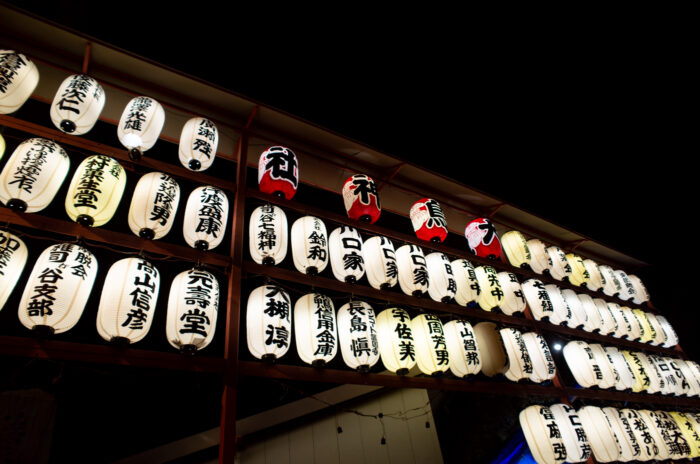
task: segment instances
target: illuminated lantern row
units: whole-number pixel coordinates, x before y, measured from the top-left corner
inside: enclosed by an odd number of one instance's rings
[[[468,223],[465,229],[465,236],[467,240],[469,250],[478,256],[492,259],[496,259],[500,258],[501,252],[501,245],[494,226],[490,220],[486,218],[477,218]]]
[[[179,146],[179,159],[182,165],[192,171],[203,171],[208,169],[214,161],[218,146],[219,136],[217,128],[213,122],[205,118],[200,117],[196,117],[188,120],[183,127],[180,137]]]
[[[507,231],[501,238],[501,246],[510,264],[515,267],[528,267],[532,259],[532,256],[527,242],[522,233],[515,231]]]
[[[288,199],[292,199],[297,191],[299,179],[299,170],[297,158],[295,154],[291,149],[280,146],[273,146],[264,151],[259,158],[258,171],[258,182],[260,191],[264,193],[272,194],[278,197]]]
[[[31,213],[43,210],[49,205],[60,188],[68,172],[70,165],[70,160],[64,149],[54,142],[43,138],[31,138],[18,145],[8,160],[0,175],[0,201],[10,208],[17,211],[25,211]]]
[[[139,180],[133,194],[128,216],[128,223],[131,230],[135,235],[149,239],[159,239],[169,233],[174,222],[180,196],[180,188],[177,182],[169,175],[159,172],[154,172],[143,175]]]
[[[540,280],[534,279],[527,279],[521,286],[523,293],[534,319],[539,320],[547,319],[553,324],[559,325],[562,321],[559,314],[555,313],[554,306],[544,285]]]
[[[221,242],[225,234],[229,210],[229,204],[226,194],[221,190],[212,186],[202,186],[193,190],[188,199],[184,215],[183,226],[183,233],[185,240],[190,246],[199,250],[210,250],[216,248]]]
[[[14,289],[27,261],[28,251],[26,246],[20,238],[6,231],[0,230],[0,311],[3,308],[9,296]]]
[[[376,185],[372,179],[368,176],[363,174],[355,174],[346,180],[342,188],[342,192],[345,208],[349,218],[368,223],[374,223],[379,219],[381,212],[381,206]]]
[[[444,241],[447,236],[448,231],[445,217],[438,202],[429,198],[424,198],[414,203],[410,210],[409,214],[414,230],[419,239],[436,243],[440,243]]]
[[[370,368],[376,364],[380,357],[376,326],[376,321],[374,312],[370,305],[361,301],[351,301],[341,307],[338,311],[338,331],[342,357],[347,366],[360,372],[368,372]]]
[[[364,262],[362,252],[363,241],[357,229],[343,225],[333,230],[329,238],[329,243],[330,259],[332,271],[337,280],[352,283],[357,282],[365,273]]]
[[[126,173],[120,164],[112,158],[102,155],[95,155],[87,158],[82,161],[75,172],[69,187],[65,202],[66,212],[71,219],[83,225],[98,227],[108,222],[113,216],[121,199],[126,183]]]
[[[625,301],[630,299],[636,295],[636,291],[632,282],[624,271],[620,270],[615,270],[614,272],[620,283],[621,287],[619,294],[619,298]]]
[[[392,242],[388,238],[381,236],[374,236],[364,241],[362,245],[362,253],[365,264],[367,280],[373,288],[380,290],[384,290],[395,286],[398,280],[399,273],[397,263],[395,250]]]
[[[36,65],[23,54],[10,50],[0,50],[0,114],[8,114],[12,113],[21,107],[31,95],[38,84],[39,78],[39,73]]]
[[[57,90],[50,108],[50,116],[53,123],[57,128],[66,133],[76,135],[82,135],[88,132],[93,128],[99,117],[105,104],[105,91],[96,80],[88,76],[80,74],[68,76]]]
[[[531,255],[529,263],[530,268],[537,274],[549,273],[552,266],[552,261],[544,243],[538,239],[531,239],[526,242]]]
[[[202,269],[196,268],[182,272],[176,276],[171,285],[169,296],[166,323],[166,336],[170,344],[181,351],[191,353],[201,350],[210,344],[215,332],[218,314],[219,294],[219,283],[214,275]]]
[[[164,125],[165,119],[165,113],[162,106],[158,102],[152,98],[143,96],[132,98],[124,109],[120,119],[117,132],[119,140],[129,153],[129,157],[133,160],[139,160],[144,152],[153,147],[158,139]]]
[[[325,269],[329,262],[328,251],[328,241],[326,228],[322,220],[312,216],[305,216],[296,220],[292,226],[291,233],[292,254],[295,267],[299,272],[311,275],[315,275],[321,272]]]
[[[398,270],[398,278],[401,290],[406,294],[419,297],[428,290],[429,280],[426,260],[420,247],[411,244],[407,244],[400,247],[396,252],[396,258]]]
[[[287,292],[278,286],[266,285],[257,288],[251,292],[248,299],[246,316],[247,336],[247,343],[250,353],[258,359],[273,360],[280,358],[288,351],[291,341],[291,334],[292,326],[290,314],[291,310],[291,300]]]
[[[331,361],[336,355],[338,347],[338,341],[336,315],[333,303],[327,296],[315,293],[311,293],[303,296],[297,301],[294,307],[294,328],[297,351],[302,361],[313,366],[320,367]]]
[[[250,216],[249,225],[249,251],[252,258],[257,264],[274,265],[281,263],[286,257],[288,246],[288,225],[286,216],[283,210],[276,206],[270,204],[266,204],[256,208]]]

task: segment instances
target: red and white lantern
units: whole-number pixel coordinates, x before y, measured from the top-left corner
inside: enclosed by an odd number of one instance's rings
[[[478,218],[471,221],[465,228],[465,236],[467,240],[470,251],[478,256],[493,259],[498,259],[501,255],[501,245],[494,226],[490,220],[486,218]]]
[[[297,191],[299,178],[299,173],[297,157],[291,149],[281,146],[272,146],[263,152],[259,158],[258,173],[258,178],[259,188],[261,192],[271,194],[281,198],[292,199]]]
[[[375,183],[369,176],[362,174],[355,174],[346,180],[343,186],[342,192],[346,211],[350,218],[369,223],[374,223],[378,220],[381,213],[381,208],[377,189]]]
[[[412,205],[409,214],[414,230],[419,239],[436,243],[440,243],[444,241],[447,235],[446,219],[439,204],[436,200],[428,198],[423,198]]]

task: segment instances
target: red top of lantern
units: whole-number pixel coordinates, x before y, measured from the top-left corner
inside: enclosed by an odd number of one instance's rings
[[[441,243],[447,236],[446,220],[444,215],[438,202],[429,198],[424,198],[414,203],[409,213],[415,233],[419,239],[436,243]]]
[[[468,246],[471,252],[481,257],[486,257],[492,259],[498,259],[501,255],[501,245],[494,226],[490,220],[486,218],[477,218],[470,222],[465,229],[465,236],[468,242]]]
[[[344,202],[347,213],[350,218],[360,220],[364,222],[373,223],[377,221],[381,212],[381,208],[377,190],[375,183],[369,176],[362,174],[355,174],[346,180],[342,190]]]
[[[297,157],[291,149],[280,146],[273,146],[264,151],[259,158],[258,175],[259,188],[262,192],[274,195],[288,199],[292,199],[296,192],[298,184],[298,166]]]

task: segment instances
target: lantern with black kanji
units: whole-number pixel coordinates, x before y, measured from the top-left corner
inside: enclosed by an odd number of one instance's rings
[[[522,337],[522,333],[516,329],[512,328],[504,328],[499,331],[508,360],[507,366],[504,372],[504,376],[510,380],[516,382],[522,379],[528,378],[532,375],[533,367],[529,352],[525,343]]]
[[[338,320],[338,332],[343,360],[347,366],[360,372],[367,372],[376,364],[380,357],[375,315],[371,305],[361,301],[351,301],[339,309],[337,316]]]
[[[183,235],[188,245],[199,250],[210,250],[216,248],[222,241],[226,231],[229,208],[228,200],[224,191],[212,186],[202,186],[193,190],[188,199],[184,215],[183,228]]]
[[[208,119],[200,117],[196,117],[188,120],[183,127],[180,137],[179,146],[179,160],[183,166],[192,171],[203,171],[208,169],[214,162],[218,146],[219,137],[217,128],[213,122]]]
[[[580,420],[591,447],[595,460],[603,463],[618,461],[620,454],[620,450],[617,438],[609,422],[601,408],[593,406],[584,406],[577,411]]]
[[[597,386],[602,381],[602,377],[600,367],[595,360],[594,354],[586,342],[576,340],[570,342],[565,345],[562,351],[570,371],[579,385],[585,388],[589,388],[592,386]]]
[[[39,78],[39,73],[36,65],[23,54],[17,52],[12,50],[0,50],[0,114],[8,114],[12,113],[21,107],[29,98],[38,84]]]
[[[575,409],[569,405],[561,403],[548,406],[553,416],[566,450],[566,461],[571,463],[586,462],[591,455],[591,449]]]
[[[270,204],[266,204],[256,208],[250,216],[249,225],[249,249],[252,259],[258,264],[273,265],[281,263],[285,259],[288,248],[288,224],[286,216],[283,210],[276,206]]]
[[[117,209],[126,185],[126,173],[120,164],[115,159],[102,155],[95,155],[84,159],[78,167],[73,177],[66,196],[65,207],[68,216],[74,221],[86,226],[98,227],[108,222],[113,216]]]
[[[522,431],[534,460],[539,464],[561,464],[567,460],[567,452],[554,416],[550,409],[546,406],[532,405],[522,410],[519,415],[519,421]]]
[[[525,298],[523,294],[522,288],[515,274],[508,272],[499,272],[498,274],[499,283],[503,292],[503,299],[499,306],[500,309],[506,314],[511,315],[515,313],[524,311],[526,304]]]
[[[550,380],[555,376],[556,368],[551,352],[544,338],[539,334],[535,332],[529,332],[522,335],[523,342],[524,342],[530,357],[532,364],[532,372],[527,376],[531,381],[539,383]]]
[[[571,315],[567,323],[568,326],[574,328],[582,328],[585,326],[587,319],[587,315],[580,300],[579,301],[578,295],[572,290],[567,288],[560,291],[570,311]]]
[[[435,376],[440,375],[449,369],[450,359],[442,323],[438,316],[427,314],[421,314],[412,319],[411,323],[411,327],[416,347],[417,364],[421,372],[427,375],[431,375]]]
[[[346,211],[349,217],[367,223],[374,223],[379,219],[381,212],[381,207],[378,193],[376,185],[370,177],[364,174],[355,174],[346,180],[343,186],[342,191],[343,198]]]
[[[481,369],[481,357],[479,347],[477,343],[473,328],[469,322],[462,320],[453,320],[444,324],[443,327],[450,361],[449,366],[451,371],[455,376],[460,377],[477,374]]]
[[[426,255],[426,264],[428,272],[429,283],[428,290],[430,297],[435,301],[447,303],[454,297],[457,289],[451,264],[445,255],[437,252]]]
[[[527,241],[527,245],[531,255],[531,260],[529,261],[529,265],[532,270],[538,274],[549,273],[552,265],[552,261],[550,256],[547,252],[546,245],[541,240],[533,238]]]
[[[563,320],[560,313],[555,312],[553,304],[543,282],[536,279],[529,279],[522,283],[521,287],[529,308],[535,320],[542,320],[546,317],[553,324],[560,324]]]
[[[380,290],[384,290],[392,287],[397,284],[399,274],[394,246],[390,239],[382,236],[374,236],[364,241],[362,248],[362,253],[366,270],[366,276],[368,281],[373,288]]]
[[[569,277],[572,272],[571,267],[566,257],[566,255],[558,246],[549,246],[546,250],[551,260],[550,275],[557,280],[562,280]]]
[[[438,202],[433,199],[427,198],[423,198],[412,205],[409,214],[414,230],[419,239],[436,243],[440,243],[444,241],[448,233],[445,216]]]
[[[203,269],[194,268],[177,275],[173,281],[170,288],[166,321],[166,336],[171,346],[185,353],[192,353],[202,350],[210,344],[214,336],[217,322],[219,301],[219,283],[215,276]]]
[[[21,323],[27,328],[43,334],[64,333],[76,325],[83,312],[93,286],[98,267],[97,261],[91,252],[81,246],[69,243],[59,243],[44,250],[37,260],[29,277],[18,307],[18,315]]]
[[[405,294],[420,297],[428,290],[429,280],[426,259],[420,247],[412,244],[408,244],[400,247],[396,252],[396,258],[398,269],[398,278],[401,289]]]
[[[296,268],[299,272],[310,275],[315,275],[321,272],[325,269],[329,262],[327,233],[325,225],[321,219],[311,216],[305,216],[296,220],[293,224],[291,230],[291,241],[293,261]]]
[[[606,301],[600,298],[594,298],[593,301],[600,316],[601,320],[600,333],[604,335],[610,335],[614,333],[618,330],[617,323],[616,319],[614,318],[609,309]]]
[[[123,112],[119,122],[117,134],[120,141],[124,147],[128,150],[130,159],[136,161],[140,159],[143,153],[153,147],[157,141],[165,122],[165,113],[163,107],[153,98],[143,96],[139,96],[134,98],[128,103]]]
[[[549,298],[552,303],[555,316],[550,316],[550,322],[554,324],[561,324],[563,323],[568,326],[573,327],[572,315],[571,310],[563,296],[561,289],[556,284],[547,284],[545,288],[549,296]]]
[[[291,313],[291,299],[285,290],[275,285],[264,285],[253,290],[248,297],[246,317],[246,323],[247,345],[250,352],[255,358],[271,361],[278,359],[288,352],[291,341],[292,330]]]
[[[298,299],[294,307],[294,330],[297,352],[302,361],[316,367],[321,367],[333,360],[337,352],[338,346],[337,324],[334,306],[330,298],[324,295],[316,293],[309,293]]]
[[[569,280],[572,285],[578,286],[585,285],[590,279],[590,275],[584,263],[583,259],[579,256],[573,253],[570,253],[566,255],[567,262],[569,263],[571,269],[571,273],[569,276]]]
[[[62,147],[53,141],[42,138],[32,138],[21,143],[14,151],[0,174],[0,201],[10,208],[16,211],[23,211],[31,213],[43,210],[51,203],[66,177],[70,166],[70,159]]]
[[[501,255],[501,245],[494,226],[492,222],[486,218],[477,218],[468,223],[465,229],[465,236],[467,240],[469,250],[478,256],[493,259],[498,259]]]
[[[586,320],[584,323],[583,329],[588,332],[593,332],[601,329],[602,325],[602,320],[593,298],[586,294],[576,294],[581,304],[586,315]]]
[[[599,265],[598,267],[604,280],[603,293],[609,296],[613,296],[621,291],[621,284],[614,272],[610,266],[603,265]]]
[[[607,353],[602,345],[593,343],[589,343],[588,345],[596,363],[601,369],[595,374],[600,377],[598,385],[599,388],[606,389],[613,388],[619,375],[617,372],[615,367],[607,356]]]
[[[159,239],[168,234],[174,223],[180,196],[180,187],[173,177],[160,172],[153,172],[143,175],[139,180],[133,194],[128,216],[128,223],[131,230],[134,234],[146,239]]]
[[[28,249],[21,239],[8,231],[0,230],[0,311],[14,289],[26,263],[28,253]]]
[[[626,301],[632,298],[636,295],[636,291],[632,282],[624,271],[620,270],[615,270],[613,271],[621,285],[621,288],[619,294],[619,298]]]
[[[295,154],[291,149],[281,146],[271,146],[260,155],[258,166],[258,182],[260,191],[264,193],[272,194],[278,197],[288,199],[292,199],[297,191],[299,178],[299,170],[297,158]]]
[[[479,266],[475,268],[475,275],[476,275],[480,290],[479,296],[477,301],[479,306],[484,310],[489,311],[496,307],[499,307],[503,300],[504,294],[496,270],[490,266]]]
[[[640,279],[636,275],[628,274],[628,277],[632,284],[635,290],[635,293],[632,301],[636,304],[642,304],[646,302],[650,299],[648,292],[645,286]]]
[[[362,252],[362,238],[356,228],[343,225],[333,230],[330,235],[329,240],[329,245],[330,261],[333,274],[340,281],[351,283],[357,282],[365,273],[365,267]]]
[[[624,413],[616,408],[610,407],[606,407],[602,409],[612,428],[618,439],[618,443],[620,447],[620,455],[619,460],[622,462],[649,460],[650,458],[642,454],[642,447],[639,443],[634,433],[633,428]]]
[[[609,361],[614,368],[618,375],[614,386],[617,391],[632,390],[636,381],[634,373],[632,369],[621,351],[618,348],[609,346],[604,348],[607,357]]]
[[[97,121],[103,109],[105,102],[105,91],[96,80],[86,75],[79,74],[67,77],[62,83],[55,95],[50,110],[50,116],[53,123],[57,128],[66,133],[76,135],[82,135],[90,131]]]
[[[524,237],[519,231],[512,230],[505,233],[501,238],[501,243],[502,249],[511,265],[515,267],[519,267],[523,268],[529,266],[532,256],[528,246],[528,243]]]
[[[386,309],[379,314],[376,319],[376,324],[379,347],[382,362],[386,369],[399,375],[406,375],[415,366],[416,362],[415,342],[413,338],[411,326],[411,319],[407,312],[403,309],[394,307]]]
[[[605,284],[605,279],[600,270],[598,264],[594,261],[590,259],[587,259],[583,261],[586,270],[590,278],[585,284],[587,288],[593,291],[597,291],[602,288]]]
[[[465,306],[477,302],[480,293],[480,289],[477,277],[473,265],[468,261],[464,259],[455,259],[451,264],[456,284],[457,290],[454,297],[456,302],[461,306]]]
[[[664,421],[656,411],[644,410],[635,410],[638,422],[644,423],[644,435],[651,437],[651,441],[656,445],[653,449],[654,454],[652,458],[656,461],[665,461],[671,459],[671,454],[668,444],[672,445],[673,448],[677,448],[677,445],[673,444],[673,437],[665,431],[665,427],[658,428],[656,424]],[[643,427],[637,425],[640,429]]]
[[[157,269],[149,262],[142,258],[131,257],[120,260],[113,264],[108,271],[102,292],[97,315],[97,330],[100,336],[105,340],[120,344],[129,344],[137,342],[144,338],[150,329],[155,313],[159,290],[160,280],[160,275]]]

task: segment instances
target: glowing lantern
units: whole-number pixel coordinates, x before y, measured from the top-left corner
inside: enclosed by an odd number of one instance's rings
[[[581,328],[586,324],[587,316],[577,294],[572,289],[564,289],[560,292],[571,312],[571,316],[567,325],[573,328]]]
[[[182,165],[188,169],[194,171],[203,171],[207,169],[211,166],[215,159],[218,146],[218,139],[219,137],[217,128],[213,122],[205,118],[200,117],[196,117],[188,120],[182,128],[179,144],[179,159]]]
[[[608,302],[607,306],[612,317],[615,321],[617,329],[615,331],[612,335],[617,338],[622,338],[627,336],[631,330],[631,326],[626,319],[626,315],[622,312],[621,308],[617,303]]]
[[[652,345],[657,346],[662,345],[666,340],[666,334],[656,316],[656,315],[649,313],[645,313],[645,317],[646,317],[651,328],[652,332],[653,339],[651,343]]]
[[[353,283],[361,279],[365,272],[363,256],[362,255],[362,238],[356,229],[348,226],[343,225],[333,230],[329,238],[330,261],[333,274],[340,281],[344,281],[349,283]]]
[[[521,333],[517,330],[512,328],[504,328],[499,331],[506,353],[508,360],[508,366],[504,373],[505,377],[512,381],[516,382],[522,379],[528,378],[532,375],[533,367],[531,359]]]
[[[528,246],[528,243],[520,231],[507,231],[501,238],[501,243],[502,249],[506,256],[509,262],[512,266],[522,268],[527,267],[532,259],[532,256]]]
[[[424,198],[414,203],[409,213],[414,230],[419,239],[436,243],[440,243],[444,241],[447,236],[448,231],[446,225],[446,220],[438,202],[432,199]]]
[[[473,265],[468,261],[464,259],[455,259],[451,264],[456,284],[457,290],[454,297],[456,302],[463,307],[477,301],[480,293],[480,289]]]
[[[298,219],[293,223],[291,231],[291,237],[292,253],[294,264],[297,270],[302,273],[311,275],[315,275],[323,271],[326,267],[328,263],[328,247],[326,227],[322,220],[312,216],[305,216]]]
[[[634,423],[637,419],[628,420],[626,413],[627,410],[621,410],[611,407],[602,408],[609,421],[613,429],[615,434],[618,438],[621,452],[619,460],[625,462],[636,460],[648,459],[647,455],[642,453],[642,448],[645,443],[640,444],[633,430]]]
[[[278,286],[270,285],[264,285],[253,290],[248,297],[246,318],[247,344],[250,352],[256,359],[271,360],[278,359],[288,352],[291,341],[291,335],[292,325],[290,317],[291,307],[291,300],[287,292]]]
[[[376,364],[380,357],[379,350],[375,316],[374,312],[369,304],[359,301],[351,301],[340,308],[337,314],[339,339],[341,346],[341,353],[344,361],[347,366],[360,372],[368,372],[370,368]]]
[[[604,280],[603,293],[609,296],[613,296],[621,291],[621,284],[611,267],[604,265],[599,265],[598,268]]]
[[[199,250],[210,250],[216,248],[222,241],[226,231],[229,207],[227,196],[222,190],[211,186],[200,186],[192,191],[188,198],[184,215],[183,226],[183,235],[188,245]]]
[[[428,290],[429,279],[426,260],[420,247],[411,244],[400,246],[396,253],[396,260],[398,268],[398,278],[401,289],[405,294],[419,297]]]
[[[687,415],[674,411],[666,413],[671,417],[682,434],[683,437],[688,445],[689,449],[687,456],[693,458],[700,457],[700,436],[697,431],[696,432],[694,422],[692,422]]]
[[[144,338],[150,329],[155,313],[159,290],[160,278],[158,270],[149,262],[141,258],[125,258],[114,263],[110,268],[106,276],[97,315],[97,331],[102,338],[108,341],[128,344],[137,342]]]
[[[180,195],[180,189],[178,183],[169,175],[159,172],[152,172],[142,176],[136,185],[130,206],[128,218],[129,227],[133,233],[143,238],[152,239],[160,239],[170,231],[174,222]]]
[[[652,421],[652,426],[656,428],[663,440],[664,444],[668,450],[670,459],[681,459],[690,457],[691,449],[678,426],[669,413],[664,411],[647,411]]]
[[[621,289],[619,294],[619,298],[626,301],[632,298],[636,295],[636,292],[632,283],[632,282],[624,271],[618,270],[613,271],[621,284]]]
[[[659,438],[656,431],[651,431],[641,413],[635,410],[628,408],[620,410],[620,415],[625,418],[631,427],[632,431],[637,443],[640,447],[637,460],[642,461],[648,461],[657,458],[660,452],[660,444],[655,441]]]
[[[438,252],[434,252],[426,256],[426,265],[428,272],[429,283],[428,290],[430,297],[435,301],[447,303],[454,297],[457,289],[451,264],[444,254]]]
[[[660,379],[660,390],[663,395],[681,395],[685,393],[676,378],[676,372],[678,372],[683,379],[682,371],[672,369],[670,365],[670,358],[668,358],[653,354],[647,355],[648,360],[652,363]],[[686,386],[690,386],[685,382]]]
[[[538,274],[545,272],[549,273],[552,265],[552,261],[551,258],[547,252],[545,244],[538,239],[531,239],[526,242],[531,255],[529,265],[532,270]]]
[[[373,288],[380,290],[384,290],[392,287],[397,284],[399,272],[393,243],[388,238],[381,236],[374,236],[364,241],[362,248],[362,253],[365,264],[367,280]]]
[[[652,361],[649,356],[642,352],[634,352],[633,354],[641,363],[647,378],[645,388],[646,392],[652,394],[660,393],[665,384],[658,370],[657,364]]]
[[[475,274],[481,291],[479,295],[478,302],[479,305],[483,310],[490,311],[494,308],[499,306],[503,301],[503,290],[501,287],[496,270],[490,266],[478,266],[475,270]]]
[[[632,284],[635,291],[632,301],[636,304],[642,304],[649,301],[650,297],[646,288],[638,277],[630,274],[628,277]]]
[[[590,259],[585,259],[583,263],[587,272],[589,276],[589,280],[584,284],[587,288],[593,291],[596,291],[600,289],[604,286],[606,282],[596,262]]]
[[[671,325],[665,317],[660,315],[656,315],[656,318],[660,325],[666,337],[666,339],[662,346],[666,348],[670,348],[676,346],[678,343],[678,337]]]
[[[532,362],[532,372],[528,377],[532,382],[540,383],[551,379],[555,376],[556,369],[551,352],[544,338],[540,335],[534,332],[529,332],[522,335],[522,337]]]
[[[534,405],[526,408],[519,413],[519,422],[527,443],[534,459],[539,464],[559,464],[567,461],[567,452],[558,427],[555,417],[552,412],[548,407],[538,405]]]
[[[590,280],[590,276],[585,266],[583,259],[579,256],[572,253],[570,253],[565,256],[571,268],[571,275],[569,275],[569,280],[573,285],[578,286],[584,286]]]
[[[13,290],[23,270],[26,263],[28,252],[27,248],[23,241],[18,237],[6,231],[0,230],[0,310],[2,309]]]
[[[487,322],[482,322],[473,326],[473,330],[481,358],[482,367],[481,371],[487,376],[492,377],[503,373],[507,368],[508,359],[505,352],[500,334],[495,323]]]
[[[490,220],[486,218],[478,218],[471,221],[465,228],[465,236],[467,240],[469,250],[478,256],[492,259],[496,259],[500,258],[501,252],[501,245],[494,226]]]
[[[286,257],[288,246],[288,225],[286,216],[283,210],[276,206],[270,204],[266,204],[256,208],[251,215],[249,222],[249,251],[252,258],[257,264],[273,265],[281,263]]]
[[[75,326],[83,312],[97,274],[97,261],[90,251],[80,246],[68,243],[59,243],[44,250],[37,260],[26,284],[18,309],[19,321],[29,329],[46,333],[63,333]]]
[[[600,367],[600,378],[597,387],[604,389],[608,389],[614,387],[619,376],[614,366],[610,361],[604,348],[599,344],[588,344],[589,347],[594,357],[594,361]],[[599,375],[597,371],[595,375]]]
[[[386,369],[399,375],[405,375],[416,365],[416,358],[415,345],[411,328],[411,318],[405,310],[398,308],[390,308],[383,311],[377,316],[376,320],[378,340],[381,359]]]
[[[503,300],[499,307],[505,314],[511,315],[517,312],[522,312],[524,309],[526,304],[521,285],[520,284],[515,274],[507,272],[498,272],[499,283],[503,292]]]
[[[642,362],[637,353],[626,350],[620,350],[634,374],[635,382],[632,388],[633,392],[639,392],[644,391],[649,387],[650,383],[649,375],[646,371]]]
[[[615,383],[615,389],[620,391],[627,390],[631,390],[634,386],[636,382],[636,378],[632,369],[621,351],[615,347],[604,347],[607,356],[609,361],[617,373],[618,377]]]
[[[661,420],[656,414],[648,410],[635,410],[636,416],[644,425],[642,434],[651,437],[651,441],[653,444],[653,450],[654,454],[651,459],[661,461],[670,459],[669,451],[664,441],[664,439],[657,428],[654,424],[655,420]]]
[[[587,343],[580,341],[571,341],[565,345],[562,351],[570,371],[579,385],[585,388],[589,388],[593,386],[598,386],[603,379],[600,366],[596,361],[593,352]]]
[[[155,100],[151,98],[143,96],[132,98],[123,111],[120,119],[117,133],[120,141],[124,147],[128,150],[130,159],[135,161],[140,159],[143,153],[153,147],[158,139],[165,122],[165,113],[162,106]]]
[[[563,251],[559,247],[551,246],[546,249],[552,264],[550,268],[550,275],[557,280],[563,280],[571,275],[572,271],[571,267]]]
[[[562,403],[552,405],[549,407],[555,420],[565,447],[567,456],[566,461],[572,463],[585,462],[591,455],[591,449],[586,436],[575,409],[571,406]]]
[[[686,422],[678,423],[679,427],[686,427],[690,433],[690,429],[687,427],[691,427],[694,434],[692,437],[692,441],[694,441],[696,446],[698,446],[698,454],[700,454],[700,444],[697,443],[697,437],[700,436],[700,417],[697,413],[687,412],[682,414]],[[696,455],[692,457],[700,457]]]
[[[66,78],[62,83],[54,97],[50,110],[50,116],[53,124],[63,132],[76,135],[81,135],[87,133],[93,128],[101,113],[105,103],[105,92],[96,80],[86,75],[73,75]]]
[[[443,326],[439,318],[434,315],[422,314],[412,319],[411,323],[411,327],[416,349],[417,364],[420,371],[425,374],[434,376],[439,375],[448,370],[450,362]]]
[[[611,313],[606,301],[596,297],[593,301],[597,309],[601,319],[600,333],[604,335],[610,335],[615,333],[618,329],[617,321],[616,320]]]
[[[602,320],[593,298],[586,294],[577,294],[578,298],[586,315],[586,321],[584,324],[584,330],[588,332],[593,332],[602,328]]]
[[[109,157],[101,155],[96,155],[84,159],[80,164],[73,177],[66,196],[65,205],[66,212],[71,219],[83,225],[98,227],[108,222],[113,216],[117,209],[126,185],[126,173],[120,164],[115,160]]]
[[[649,343],[654,340],[655,333],[653,329],[650,324],[645,312],[638,309],[631,310],[633,316],[639,325],[641,329],[640,341],[643,343]]]
[[[476,374],[481,370],[481,363],[479,347],[475,337],[474,330],[469,322],[462,320],[453,320],[443,325],[444,332],[450,361],[449,366],[452,373],[456,376],[460,378]]]
[[[629,330],[627,336],[628,340],[638,341],[643,335],[643,327],[630,308],[626,307],[621,307],[620,309],[622,312],[626,321],[627,321]]]
[[[6,145],[5,140],[1,132],[0,135],[0,158],[1,160],[5,153]]]
[[[292,199],[297,191],[299,179],[299,171],[297,158],[295,154],[291,149],[281,146],[271,146],[260,155],[258,166],[258,178],[259,190],[264,193],[272,194],[280,198],[284,198],[288,200]]]
[[[193,353],[203,349],[210,344],[214,336],[217,322],[219,299],[219,283],[214,275],[202,269],[195,268],[180,273],[176,276],[171,285],[168,302],[166,322],[166,336],[170,344],[175,348],[184,352]]]
[[[686,381],[688,385],[683,387],[683,391],[689,396],[700,396],[700,379],[695,373],[690,363],[681,359],[671,359],[670,364],[675,372],[680,371],[680,375],[676,374],[679,382]]]
[[[571,309],[570,309],[563,296],[561,289],[556,284],[547,284],[545,288],[549,296],[551,302],[553,306],[553,310],[556,315],[555,317],[550,317],[550,323],[557,323],[553,321],[560,321],[559,324],[563,323],[569,326],[573,325]]]
[[[302,361],[317,367],[322,367],[332,360],[336,356],[338,342],[336,317],[333,302],[326,296],[314,292],[301,297],[294,306],[294,329],[297,351]]]
[[[543,283],[536,279],[529,279],[521,285],[522,290],[533,317],[537,320],[542,320],[546,317],[553,324],[559,324],[563,321],[560,314],[555,313],[553,304]]]
[[[369,176],[362,174],[355,174],[346,180],[342,188],[342,192],[345,208],[349,217],[367,223],[374,223],[378,220],[381,213],[381,207],[377,189],[375,183]]]
[[[18,109],[26,102],[33,92],[37,85],[39,80],[39,73],[34,63],[28,59],[25,55],[11,50],[0,50],[0,114],[8,114],[12,113]]]
[[[620,455],[620,450],[617,438],[608,419],[604,413],[600,408],[593,406],[586,406],[578,409],[578,415],[584,430],[592,449],[595,460],[599,462],[612,462],[618,460]]]

